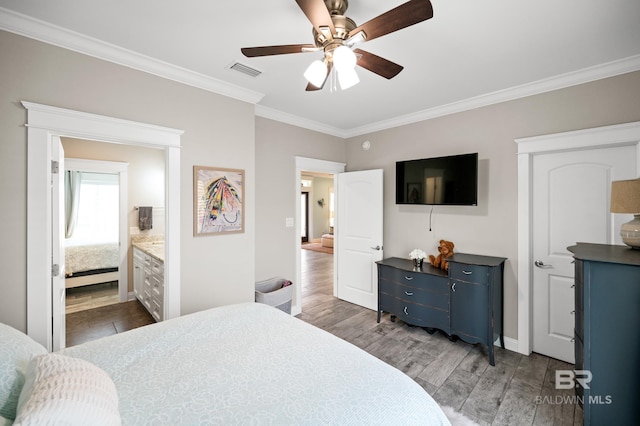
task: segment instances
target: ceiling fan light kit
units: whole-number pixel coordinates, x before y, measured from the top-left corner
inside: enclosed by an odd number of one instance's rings
[[[304,76],[310,83],[316,87],[321,88],[326,78],[328,70],[327,65],[324,61],[318,60],[312,62],[306,70]]]
[[[241,48],[242,53],[248,57],[254,57],[317,51],[322,50],[324,54],[323,60],[315,60],[303,74],[309,83],[306,90],[310,91],[321,90],[330,75],[335,82],[336,76],[342,90],[352,87],[360,81],[355,69],[356,65],[388,79],[395,77],[404,68],[388,60],[357,48],[360,44],[429,19],[433,17],[433,9],[429,0],[411,0],[359,26],[351,19],[344,15],[348,7],[348,0],[296,0],[296,2],[312,24],[315,45],[305,44]],[[332,91],[336,89],[335,83],[330,85]]]

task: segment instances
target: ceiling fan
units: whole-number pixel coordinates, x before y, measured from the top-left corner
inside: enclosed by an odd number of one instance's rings
[[[429,0],[411,0],[359,26],[351,19],[343,15],[348,7],[348,0],[295,0],[312,24],[315,44],[298,44],[241,48],[242,53],[247,57],[255,57],[306,52],[324,51],[323,60],[314,61],[305,72],[305,78],[309,81],[306,91],[322,90],[331,72],[335,69],[340,86],[344,90],[360,82],[354,67],[358,65],[388,79],[395,77],[403,68],[402,66],[356,47],[360,44],[432,18],[433,10]]]

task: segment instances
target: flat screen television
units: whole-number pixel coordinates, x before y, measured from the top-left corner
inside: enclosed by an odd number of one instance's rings
[[[441,205],[477,205],[478,167],[478,153],[467,154],[403,161],[396,162],[396,204]]]

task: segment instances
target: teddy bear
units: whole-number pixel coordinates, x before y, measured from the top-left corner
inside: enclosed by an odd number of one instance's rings
[[[454,243],[450,241],[440,240],[438,248],[439,253],[437,257],[433,255],[429,255],[430,262],[434,267],[439,268],[444,270],[448,270],[449,265],[447,259],[453,255]]]

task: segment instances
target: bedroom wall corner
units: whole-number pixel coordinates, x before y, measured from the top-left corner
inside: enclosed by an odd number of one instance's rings
[[[296,275],[295,228],[285,226],[285,218],[294,218],[294,226],[300,226],[299,214],[296,210],[296,194],[294,190],[294,178],[296,170],[295,157],[299,156],[344,163],[346,156],[346,148],[344,139],[256,116],[256,242],[255,246],[256,270],[255,280],[258,281],[278,276],[294,280]]]

